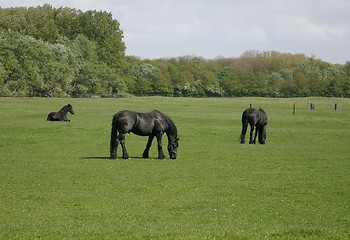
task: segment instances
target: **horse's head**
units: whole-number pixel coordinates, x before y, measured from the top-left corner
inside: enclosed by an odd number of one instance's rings
[[[73,108],[71,104],[69,104],[67,105],[68,109],[68,113],[69,112],[72,114],[74,114]]]
[[[178,143],[179,139],[180,138],[176,138],[172,140],[169,140],[168,149],[169,155],[171,159],[176,159],[177,155],[177,149],[179,145]]]

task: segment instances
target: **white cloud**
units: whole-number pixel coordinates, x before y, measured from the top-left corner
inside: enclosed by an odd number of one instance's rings
[[[294,18],[291,24],[295,26],[297,30],[305,34],[317,37],[339,38],[349,38],[350,41],[350,25],[334,25],[332,26],[328,24],[321,24],[313,22],[308,18],[306,17],[296,17],[298,18]]]
[[[209,58],[213,58],[219,55],[230,57],[237,57],[249,49],[255,49],[260,51],[273,50],[285,52],[313,54],[317,57],[330,62],[344,63],[350,59],[349,53],[344,49],[350,49],[350,0],[324,0],[314,1],[292,0],[249,0],[245,1],[233,0],[219,0],[215,1],[205,0],[91,0],[84,1],[72,0],[55,1],[51,0],[0,0],[0,7],[36,6],[48,3],[55,7],[63,6],[86,10],[100,10],[111,12],[120,23],[125,36],[124,40],[127,47],[127,54],[148,58],[153,58],[188,55],[193,54]]]
[[[229,25],[225,26],[223,31],[229,40],[233,40],[236,41],[240,40],[252,42],[263,42],[267,40],[267,35],[263,27],[259,26],[260,25],[252,24],[254,25],[246,26],[233,26]]]

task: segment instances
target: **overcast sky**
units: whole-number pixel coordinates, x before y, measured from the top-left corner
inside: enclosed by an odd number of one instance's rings
[[[344,0],[54,0],[0,0],[0,8],[25,6],[24,7],[38,6],[47,3],[55,7],[69,7],[84,10],[94,10],[111,12],[114,19],[118,20],[124,33],[124,41],[127,47],[126,54],[144,58],[161,58],[193,55],[213,59],[220,57],[238,57],[248,50],[257,50],[261,52],[272,50],[287,53],[301,53],[332,63],[344,63],[350,60],[350,0]]]

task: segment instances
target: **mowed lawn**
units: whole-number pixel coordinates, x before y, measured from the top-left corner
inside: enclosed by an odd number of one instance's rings
[[[328,239],[350,239],[350,100],[327,98],[270,99],[262,98],[185,98],[134,97],[122,99],[88,99],[0,98],[0,239]],[[173,119],[178,129],[179,140],[178,159],[170,160],[166,151],[167,139],[163,138],[163,146],[168,159],[158,161],[155,141],[150,152],[150,159],[141,159],[147,138],[130,134],[126,136],[126,146],[132,159],[109,160],[109,143],[112,115],[118,111],[125,109],[145,112],[155,109],[161,110]],[[250,105],[264,108],[269,116],[266,145],[240,145],[239,138],[241,127],[241,114]],[[72,121],[68,123],[46,121],[47,113],[57,111],[68,102],[72,104],[76,114],[67,116]],[[315,102],[315,110],[308,110],[308,101]],[[296,112],[293,116],[293,103],[296,103]],[[337,111],[333,110],[335,103],[339,103]],[[122,156],[120,147],[117,155]]]

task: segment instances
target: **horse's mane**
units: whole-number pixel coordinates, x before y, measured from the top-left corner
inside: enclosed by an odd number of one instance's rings
[[[175,124],[172,119],[163,113],[158,110],[153,110],[162,116],[167,123],[169,128],[170,128],[172,132],[174,132],[177,136],[177,128]]]
[[[68,107],[69,109],[70,104],[68,104],[64,106],[58,111],[60,112],[65,111]]]

